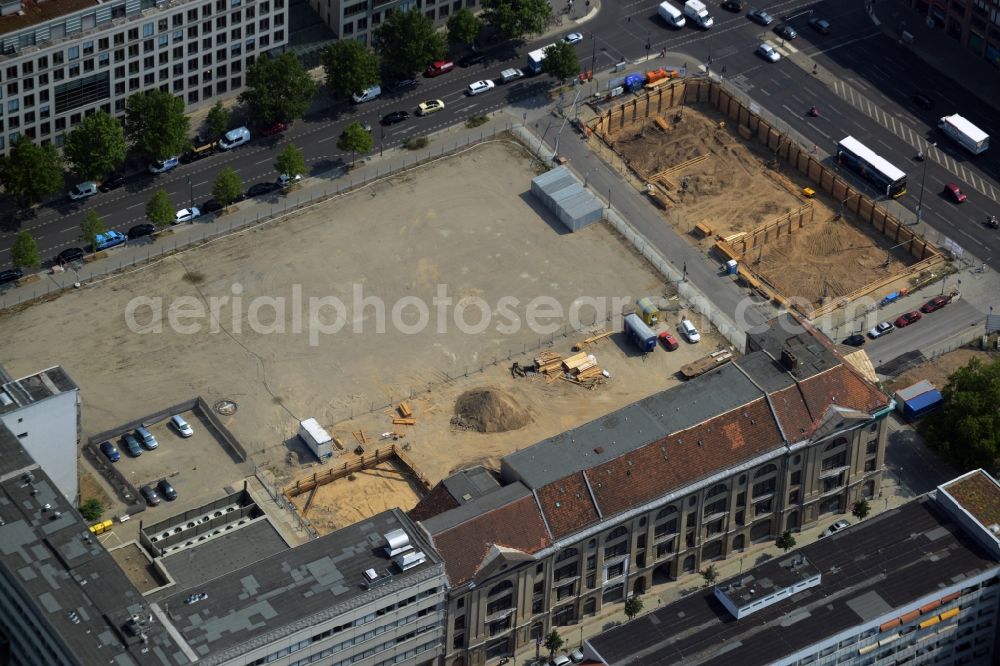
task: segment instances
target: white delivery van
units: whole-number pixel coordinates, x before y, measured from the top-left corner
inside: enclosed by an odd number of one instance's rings
[[[669,27],[676,28],[681,28],[685,26],[686,22],[682,12],[668,2],[664,1],[659,4],[657,11],[660,17]]]
[[[374,100],[382,93],[380,85],[375,85],[370,87],[358,94],[353,95],[352,99],[354,103],[358,104]]]
[[[700,0],[686,0],[684,7],[684,14],[697,26],[702,29],[706,30],[710,28],[714,25],[714,21],[707,11],[705,4]]]
[[[679,330],[690,343],[696,343],[700,341],[700,334],[692,322],[687,319],[680,321]]]
[[[218,144],[221,150],[229,150],[250,141],[250,131],[245,127],[240,127],[226,133]]]

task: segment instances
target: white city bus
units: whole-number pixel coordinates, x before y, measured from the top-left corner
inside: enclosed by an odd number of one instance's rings
[[[838,161],[848,166],[874,184],[884,195],[895,198],[902,196],[906,191],[907,177],[905,173],[849,135],[838,143]]]

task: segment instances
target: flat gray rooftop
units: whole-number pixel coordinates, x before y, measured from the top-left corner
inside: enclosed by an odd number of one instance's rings
[[[687,666],[718,665],[763,666],[795,653],[839,633],[910,610],[915,603],[969,577],[1000,568],[998,563],[926,496],[798,550],[822,573],[822,583],[736,621],[710,591],[700,591],[587,641],[609,665],[630,664],[658,665],[683,664]],[[782,578],[781,557],[745,572],[760,580]]]
[[[456,502],[461,504],[488,493],[500,486],[492,474],[481,465],[473,468],[459,471],[444,479],[442,483]]]
[[[248,525],[227,532],[203,543],[161,558],[160,562],[175,581],[175,586],[155,592],[148,597],[153,602],[199,586],[217,578],[288,549],[288,545],[269,521],[258,519]]]
[[[11,412],[27,405],[64,392],[76,390],[77,386],[61,367],[55,366],[24,378],[4,383],[0,388],[0,414]]]
[[[142,629],[149,641],[148,646],[141,644],[138,637],[122,631],[131,614],[148,617],[148,606],[108,552],[89,531],[88,526],[40,468],[13,470],[10,462],[24,459],[28,454],[11,452],[11,444],[0,434],[0,450],[7,476],[0,484],[0,565],[5,571],[4,576],[21,595],[21,603],[35,606],[37,613],[62,637],[66,649],[82,664],[127,664],[176,665],[189,663],[162,626],[153,623]]]
[[[436,535],[474,518],[480,515],[529,495],[530,491],[521,483],[517,482],[497,488],[488,494],[473,499],[455,508],[450,509],[420,522],[431,535]]]
[[[505,480],[521,479],[529,488],[537,489],[571,474],[586,470],[635,450],[669,435],[706,421],[763,397],[763,393],[731,362],[701,376],[626,406],[599,419],[562,433],[504,457],[501,469]],[[782,388],[793,381],[762,352],[758,352],[736,362],[750,366],[755,381],[765,381],[773,388],[784,377]]]
[[[17,474],[25,469],[36,465],[33,459],[24,449],[17,438],[4,424],[0,422],[0,480],[11,474]]]
[[[444,575],[443,563],[419,530],[399,509],[392,509],[297,547],[289,549],[190,589],[160,599],[157,604],[160,609],[167,608],[174,627],[204,664],[212,664],[279,639],[305,626],[339,616],[349,608],[368,603],[418,581]],[[427,554],[427,561],[401,573],[384,552],[385,534],[399,528],[407,532],[414,550]],[[364,583],[363,572],[371,567],[379,574],[392,573],[391,580],[369,590]],[[191,592],[207,594],[206,599],[189,604],[184,601]]]

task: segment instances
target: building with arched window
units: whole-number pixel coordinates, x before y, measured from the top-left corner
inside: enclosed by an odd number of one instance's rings
[[[873,496],[880,484],[886,436],[885,419],[892,401],[839,356],[819,335],[786,317],[775,320],[768,331],[749,338],[747,355],[709,373],[504,457],[498,478],[469,492],[469,484],[451,477],[431,493],[433,505],[421,503],[414,511],[444,559],[450,584],[446,653],[447,666],[478,666],[488,659],[509,655],[557,626],[573,625],[604,607],[727,557],[756,542],[771,541],[784,530],[796,531],[816,523],[824,514],[845,512],[856,499]]]

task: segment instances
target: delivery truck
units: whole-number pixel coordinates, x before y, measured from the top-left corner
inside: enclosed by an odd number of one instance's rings
[[[989,135],[966,119],[958,114],[954,114],[940,118],[938,128],[946,135],[961,146],[973,154],[979,154],[987,150],[989,146]]]
[[[705,5],[701,0],[686,0],[684,7],[684,15],[696,25],[702,29],[706,30],[710,28],[714,25],[714,20],[709,14]]]

